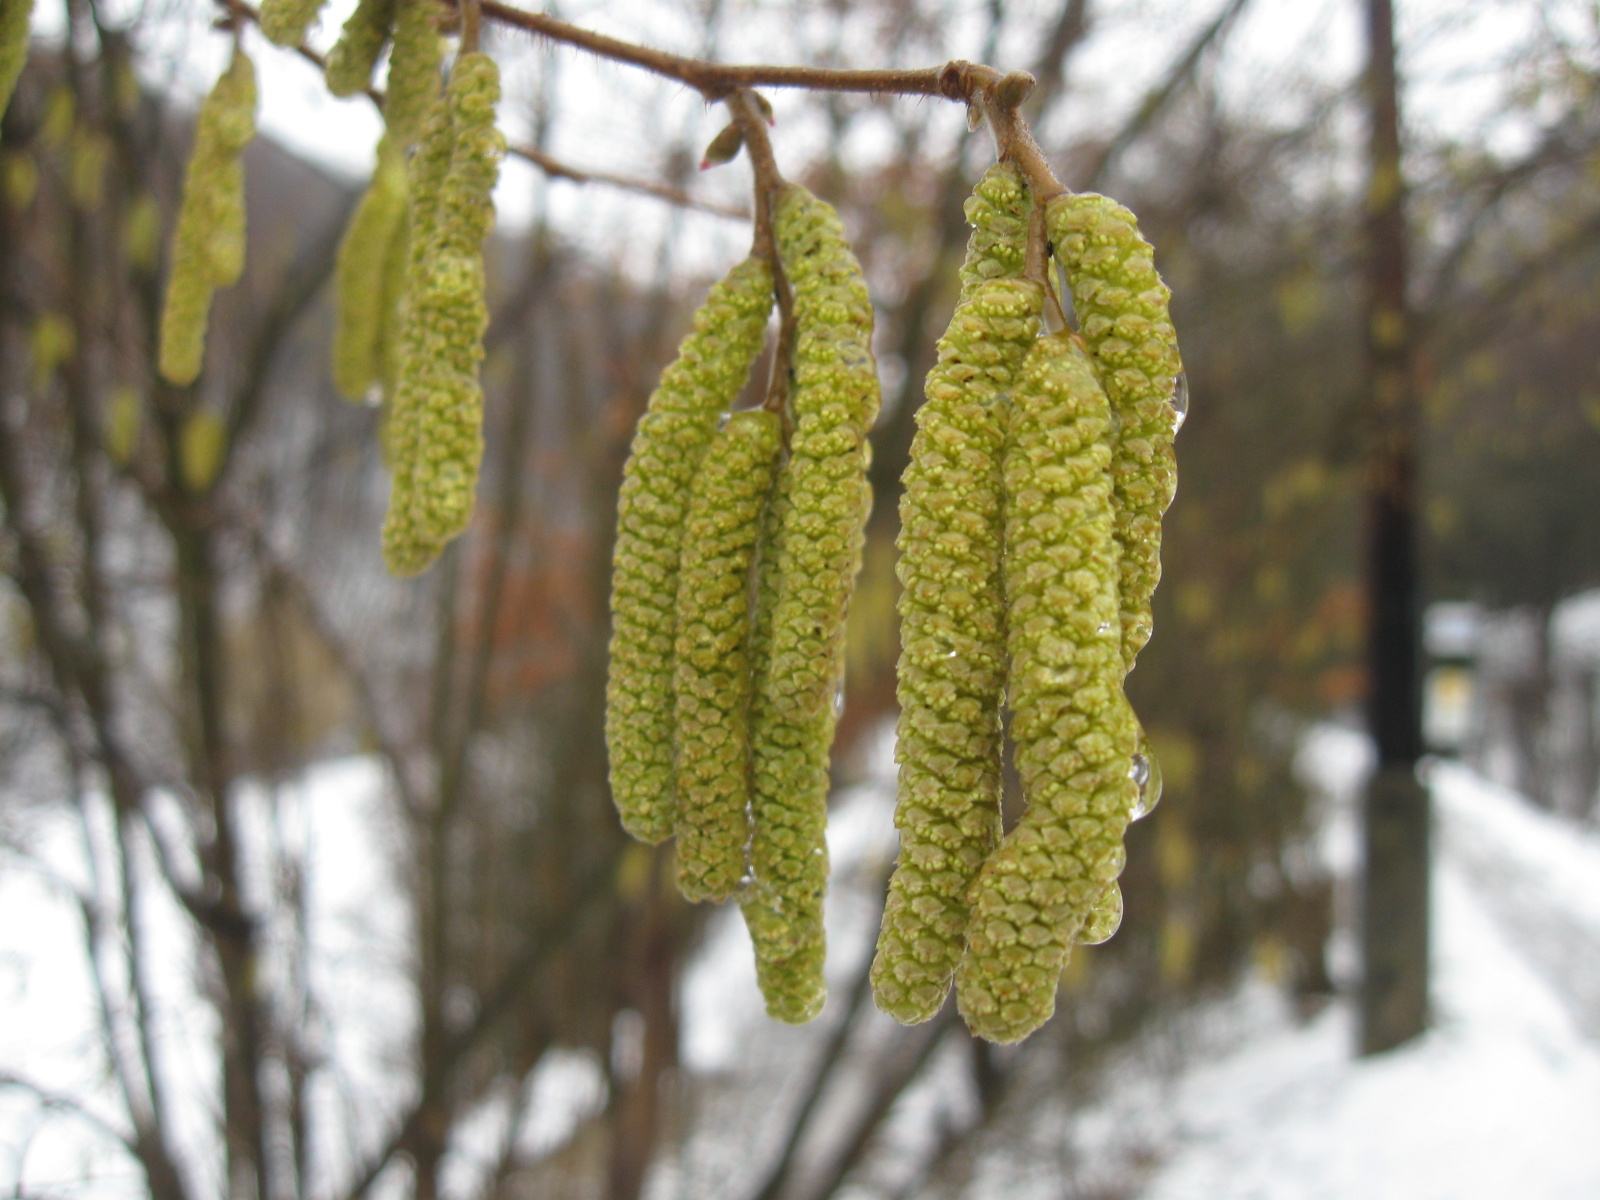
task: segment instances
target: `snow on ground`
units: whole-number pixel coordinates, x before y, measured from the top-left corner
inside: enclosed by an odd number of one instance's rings
[[[1090,1181],[1119,1179],[1119,1194],[1158,1200],[1586,1200],[1600,1196],[1600,839],[1535,809],[1455,763],[1430,765],[1436,805],[1434,1029],[1413,1045],[1371,1060],[1353,1060],[1350,1011],[1340,1004],[1301,1024],[1276,988],[1260,981],[1131,1045],[1107,1071],[1101,1099],[1045,1131],[1061,1155],[1004,1164],[1016,1197],[1096,1194]],[[310,865],[312,1016],[337,1067],[317,1097],[321,1173],[342,1176],[389,1123],[364,1097],[403,1100],[410,1003],[403,983],[407,920],[374,833],[384,827],[382,774],[366,759],[326,764],[270,806],[250,798],[252,841],[306,857]],[[112,1198],[138,1192],[130,1162],[83,1121],[4,1085],[4,1074],[24,1074],[82,1098],[100,1120],[122,1124],[105,1079],[72,893],[95,889],[74,815],[40,810],[0,878],[0,1191]],[[742,923],[732,911],[712,928],[684,983],[685,1061],[706,1078],[767,1071],[817,1031],[774,1027],[761,1014]],[[882,880],[893,851],[890,743],[884,739],[867,782],[841,797],[828,829],[835,874],[829,920],[834,995],[821,1025],[837,1020],[843,981],[870,950]],[[204,1010],[194,993],[196,965],[180,913],[153,903],[146,919],[160,939],[163,1056],[175,1085],[193,1097],[185,1141],[202,1148],[215,1082]],[[1325,726],[1307,738],[1300,768],[1327,796],[1318,855],[1348,879],[1360,849],[1354,803],[1369,755],[1361,736]],[[604,1099],[599,1063],[568,1055],[532,1077],[520,1141],[547,1147]],[[449,1192],[466,1195],[504,1137],[514,1097],[494,1096],[452,1152]],[[725,1191],[750,1151],[711,1137],[676,1171],[704,1195]],[[190,1159],[200,1194],[214,1191],[215,1154],[202,1149]],[[102,820],[91,839],[107,850]]]
[[[1302,1028],[1282,1009],[1232,1051],[1182,1074],[1172,1085],[1165,1160],[1141,1194],[1147,1200],[1433,1200],[1589,1200],[1600,1195],[1600,1033],[1595,1027],[1600,963],[1600,839],[1580,834],[1454,763],[1435,763],[1428,772],[1436,800],[1437,863],[1434,881],[1434,1027],[1414,1044],[1372,1059],[1352,1060],[1353,1031],[1348,1006],[1335,1006]],[[1320,730],[1302,761],[1309,773],[1333,789],[1335,825],[1346,825],[1366,750],[1355,735]]]

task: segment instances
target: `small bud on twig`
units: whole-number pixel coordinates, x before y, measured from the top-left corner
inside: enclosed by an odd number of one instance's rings
[[[737,156],[744,143],[744,132],[737,123],[730,123],[715,136],[706,148],[700,164],[701,171],[727,163]]]

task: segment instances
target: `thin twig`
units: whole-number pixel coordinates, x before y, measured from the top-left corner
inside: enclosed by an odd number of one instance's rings
[[[772,362],[763,407],[784,416],[788,397],[793,347],[797,333],[792,292],[777,248],[773,227],[773,214],[779,196],[787,184],[778,169],[767,131],[767,119],[755,92],[741,88],[726,100],[730,111],[743,133],[753,172],[754,230],[751,253],[766,259],[770,265],[780,320],[779,335]]]
[[[568,45],[609,60],[621,62],[682,83],[700,92],[709,101],[723,100],[742,87],[791,87],[825,91],[934,96],[966,102],[975,88],[998,74],[992,69],[957,60],[938,67],[903,70],[861,70],[797,66],[727,65],[658,50],[587,30],[544,13],[529,12],[492,0],[481,0],[484,17]]]
[[[651,197],[667,203],[734,219],[747,220],[751,215],[741,209],[695,198],[681,189],[665,184],[573,166],[526,145],[508,143],[507,152],[526,161],[549,177],[584,184],[600,184]],[[259,25],[259,11],[246,0],[214,0],[233,16]],[[293,48],[295,54],[321,71],[326,71],[326,57],[303,43]],[[381,109],[385,93],[369,86],[363,93]]]

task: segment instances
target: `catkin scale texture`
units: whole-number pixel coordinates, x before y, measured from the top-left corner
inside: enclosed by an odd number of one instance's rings
[[[182,385],[195,381],[201,368],[212,291],[235,283],[243,270],[245,233],[244,176],[239,156],[254,135],[257,92],[254,65],[244,52],[236,50],[229,67],[219,78],[200,109],[191,156],[185,176],[160,331],[159,370],[169,382]]]
[[[1120,619],[1125,666],[1129,670],[1151,634],[1151,598],[1160,576],[1161,519],[1175,492],[1176,470],[1173,442],[1178,419],[1170,403],[1181,367],[1175,334],[1168,313],[1169,291],[1155,270],[1151,245],[1140,235],[1132,212],[1107,197],[1088,193],[1056,197],[1047,207],[1047,224],[1057,257],[1067,276],[1080,329],[1110,401],[1116,424],[1111,467],[1120,560]]]
[[[968,920],[966,892],[1000,837],[1001,709],[1006,657],[1002,584],[1001,461],[1006,395],[1038,333],[1044,289],[1028,279],[997,279],[982,282],[958,305],[927,379],[902,495],[899,576],[902,649],[897,686],[900,714],[897,730],[899,859],[891,883],[871,976],[878,1007],[905,1024],[934,1017],[948,992]]]
[[[656,843],[673,834],[677,819],[673,766],[675,610],[684,525],[691,483],[720,418],[737,398],[762,343],[773,300],[771,270],[761,259],[749,258],[736,265],[712,291],[654,391],[635,433],[620,492],[611,595],[612,633],[607,691],[606,733],[612,794],[625,829],[641,841]]]
[[[961,298],[966,299],[974,290],[990,280],[1020,277],[1024,261],[1031,198],[1019,168],[1009,162],[999,162],[990,167],[980,179],[964,205],[964,213],[972,230],[960,274]]]
[[[836,719],[835,694],[841,684],[843,637],[849,600],[860,565],[864,525],[870,507],[865,436],[879,408],[879,386],[870,347],[873,317],[866,283],[834,210],[802,188],[790,187],[776,204],[774,233],[794,299],[797,334],[792,362],[794,427],[785,471],[782,525],[776,536],[771,613],[752,718],[753,796],[750,891],[743,907],[758,957],[758,972],[770,1014],[791,1021],[811,1019],[822,1003],[822,907],[827,875],[825,831],[829,754]]]
[[[1006,513],[1007,685],[1018,769],[1028,810],[985,863],[972,887],[967,942],[956,973],[958,1004],[972,1032],[993,1042],[1018,1042],[1050,1017],[1066,957],[1126,861],[1121,838],[1137,795],[1131,772],[1138,728],[1120,688],[1123,674],[1118,602],[1118,565],[1109,474],[1112,418],[1092,365],[1072,334],[1063,332],[1038,339],[1014,391],[1002,464]]]
[[[410,188],[413,204],[400,366],[389,430],[393,477],[383,536],[385,560],[396,575],[413,575],[425,570],[470,520],[482,447],[482,392],[476,375],[487,321],[482,245],[493,222],[492,192],[505,144],[494,122],[500,88],[497,65],[488,55],[474,52],[458,57],[445,95],[430,113],[422,144],[412,161]]]
[[[724,901],[741,885],[748,837],[749,769],[748,713],[751,683],[749,653],[751,566],[781,444],[781,420],[775,412],[754,410],[734,414],[713,439],[694,478],[685,526],[677,593],[675,654],[676,770],[678,797],[677,881],[680,892],[690,900]]]

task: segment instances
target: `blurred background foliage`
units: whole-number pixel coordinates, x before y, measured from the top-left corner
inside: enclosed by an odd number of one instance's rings
[[[1290,62],[1274,83],[1290,107],[1253,97],[1226,50],[1249,5],[1168,6],[1194,28],[1115,117],[1085,121],[1078,67],[1139,6],[1102,0],[956,6],[765,4],[759,18],[807,31],[770,59],[916,65],[960,55],[1035,71],[1034,111],[1046,150],[1069,186],[1104,189],[1136,210],[1173,292],[1190,397],[1153,640],[1128,684],[1165,774],[1162,806],[1130,831],[1123,931],[1073,960],[1053,1025],[1015,1051],[977,1045],[948,1020],[899,1031],[863,1003],[858,937],[836,939],[834,998],[816,1028],[781,1031],[730,1007],[744,1051],[737,1068],[696,1072],[681,1054],[687,973],[728,918],[675,899],[667,850],[627,845],[609,805],[601,729],[608,564],[616,488],[634,420],[711,278],[667,231],[647,265],[607,258],[564,231],[536,186],[528,224],[501,229],[493,254],[487,458],[474,527],[421,582],[389,580],[376,549],[385,488],[377,409],[340,404],[328,379],[328,269],[354,188],[263,138],[246,153],[251,221],[247,277],[217,302],[207,369],[194,389],[172,389],[152,372],[157,303],[190,117],[148,85],[160,64],[137,64],[146,30],[70,0],[67,38],[38,43],[4,126],[0,163],[0,491],[5,513],[0,685],[4,836],[21,861],[41,811],[77,814],[99,873],[84,886],[85,944],[100,964],[99,1089],[85,1104],[123,1132],[141,1183],[155,1197],[432,1195],[785,1197],[959,1195],[987,1159],[1023,1155],[1047,1114],[1084,1101],[1111,1046],[1258,971],[1313,1009],[1335,990],[1334,885],[1316,854],[1292,755],[1307,722],[1352,716],[1362,694],[1360,284],[1360,86]],[[1534,0],[1523,36],[1473,68],[1500,91],[1512,149],[1416,130],[1408,147],[1424,402],[1429,596],[1543,614],[1600,579],[1600,107],[1594,103],[1600,36],[1592,6]],[[774,133],[785,170],[840,207],[874,286],[886,409],[873,435],[876,505],[850,631],[848,697],[835,758],[840,786],[872,781],[893,707],[896,500],[924,372],[954,299],[964,196],[988,159],[986,137],[934,138],[926,104],[823,95],[806,99],[808,162]],[[400,945],[384,945],[407,997],[381,1086],[357,1080],[313,969],[308,853],[295,837],[293,785],[349,754],[382,765],[381,801],[365,828],[405,910]],[[157,894],[186,911],[188,981],[216,1028],[197,1135],[159,1037],[166,995],[137,914]],[[714,49],[749,16],[742,5],[662,2],[657,16]],[[840,907],[880,904],[885,864],[869,855],[839,887]],[[553,1099],[532,1084],[572,1061],[597,1078],[589,1100]],[[535,89],[525,122],[535,146],[566,99],[558,82]],[[556,77],[557,52],[505,36],[490,48]],[[663,182],[681,187],[700,147],[684,137],[660,152]],[[578,1114],[543,1144],[518,1135],[543,1104]],[[1109,1195],[1091,1169],[1061,1161],[1062,1195]],[[1523,758],[1537,758],[1546,681],[1531,686]],[[865,125],[879,151],[865,167],[852,137]],[[504,1132],[474,1159],[489,1111]]]

